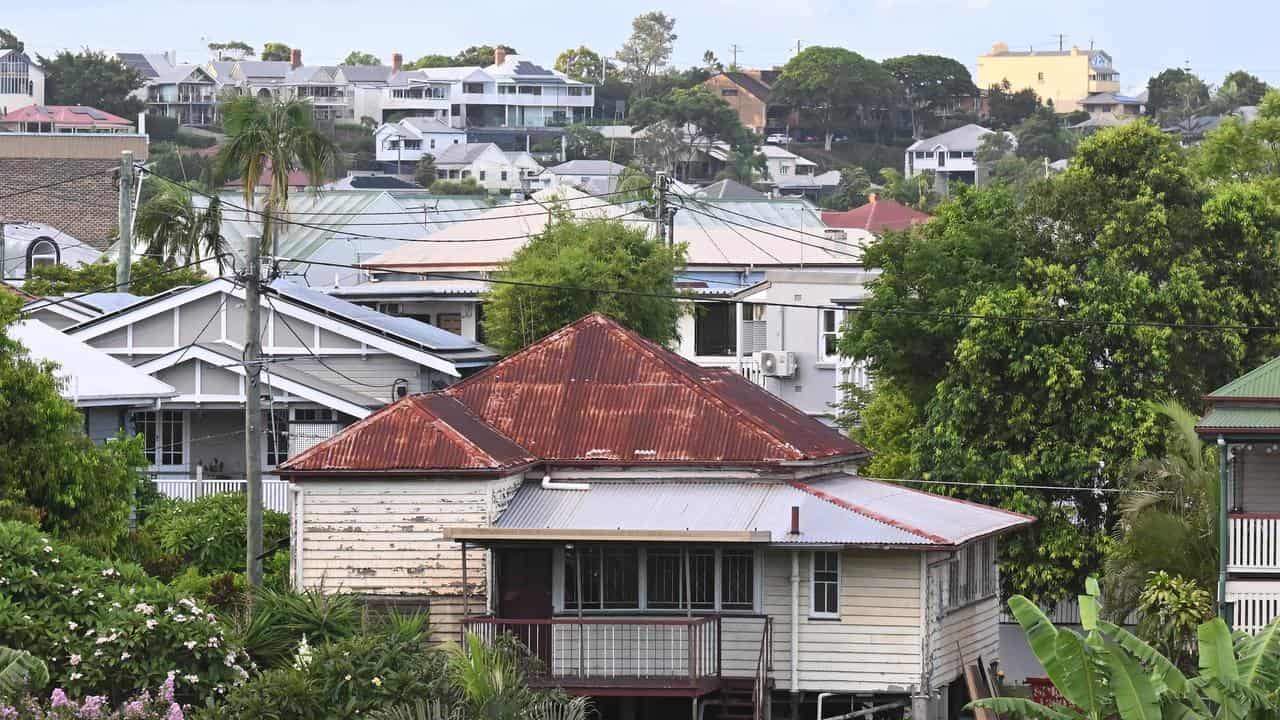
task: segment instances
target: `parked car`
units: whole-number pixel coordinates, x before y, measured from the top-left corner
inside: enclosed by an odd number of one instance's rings
[[[789,144],[790,139],[786,134],[780,133],[774,133],[767,136],[765,140],[766,144],[783,145]]]

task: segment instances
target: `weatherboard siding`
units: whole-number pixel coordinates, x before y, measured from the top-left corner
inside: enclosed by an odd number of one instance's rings
[[[301,357],[289,363],[290,368],[350,391],[389,403],[393,401],[393,383],[397,378],[407,381],[408,392],[415,393],[433,389],[422,386],[421,367],[412,361],[394,355],[375,352],[365,355],[343,356],[329,356],[324,358],[323,363],[313,358]]]
[[[810,618],[810,552],[800,550],[799,685],[800,691],[869,692],[906,692],[919,682],[921,633],[919,553],[895,551],[841,551],[840,586],[840,615],[838,619]],[[791,624],[791,552],[773,549],[766,555],[764,581],[764,610],[773,617],[773,676],[778,690],[791,690],[790,662]]]
[[[991,597],[949,612],[935,623],[931,637],[933,669],[932,674],[932,683],[935,687],[948,683],[962,676],[964,665],[977,663],[979,656],[986,667],[999,659],[999,628],[1000,602],[998,597]]]
[[[309,481],[300,484],[303,490],[301,579],[304,587],[379,596],[421,596],[430,609],[439,638],[456,637],[463,612],[462,557],[459,544],[443,539],[442,529],[449,526],[487,526],[506,503],[519,478],[507,478],[495,480]],[[487,588],[487,551],[476,549],[467,552],[467,578],[471,591],[471,612],[478,614],[485,608]]]

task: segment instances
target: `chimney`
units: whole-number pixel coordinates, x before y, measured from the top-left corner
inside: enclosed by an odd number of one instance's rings
[[[403,64],[403,58],[402,54],[397,52],[398,53],[393,53],[391,57],[393,74],[400,72]]]
[[[791,506],[791,521],[790,534],[794,536],[800,535],[800,510],[799,506]]]
[[[507,51],[505,47],[501,45],[495,47],[494,58],[494,64],[501,65],[507,56]]]
[[[302,66],[302,51],[298,47],[291,50],[290,62],[292,69],[296,69]]]
[[[873,192],[867,194],[868,202],[871,204],[875,204],[877,201],[877,193]]]
[[[992,55],[997,55],[1008,52],[1009,50],[1007,43],[1003,42],[998,42],[993,44],[991,52]]]

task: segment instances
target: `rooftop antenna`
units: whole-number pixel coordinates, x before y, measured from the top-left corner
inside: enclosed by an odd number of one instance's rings
[[[1067,35],[1060,33],[1052,36],[1058,38],[1059,52],[1064,51],[1064,42]]]

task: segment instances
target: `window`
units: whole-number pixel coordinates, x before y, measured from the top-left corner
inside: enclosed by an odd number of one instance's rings
[[[572,86],[567,88],[567,95],[577,97],[584,95],[584,87]]]
[[[516,87],[519,95],[542,95],[542,87],[535,85],[521,85]]]
[[[649,550],[647,554],[647,607],[651,609],[694,609],[713,610],[715,606],[715,583],[716,566],[714,550],[707,548],[696,548],[685,551],[688,555],[687,574],[682,550]]]
[[[633,547],[584,546],[564,550],[564,609],[579,610],[578,587],[580,578],[582,595],[581,606],[583,610],[638,609],[640,605],[639,586],[639,551]],[[580,559],[581,563],[580,571],[577,564]]]
[[[512,85],[499,85],[498,90],[499,94],[507,95],[516,93],[516,88]]]
[[[39,237],[28,246],[27,261],[28,272],[34,266],[58,264],[60,256],[58,246],[52,239],[45,237]]]
[[[184,466],[184,414],[180,411],[167,410],[158,412],[152,411],[136,413],[134,417],[135,431],[144,437],[144,454],[151,466]]]
[[[289,416],[287,411],[275,411],[267,415],[265,465],[274,466],[287,460],[289,453]]]
[[[436,316],[436,321],[435,325],[441,329],[459,335],[462,333],[461,313],[438,313]]]
[[[436,140],[435,138],[431,138],[429,142],[429,148],[431,149],[435,149],[436,147]]]
[[[412,150],[421,150],[421,140],[414,140],[409,140],[405,141],[405,149]]]
[[[840,311],[835,309],[821,309],[819,319],[820,324],[819,333],[819,362],[830,363],[837,362],[839,355],[838,347],[840,330]]]
[[[724,550],[722,554],[721,567],[721,609],[751,611],[754,606],[754,555],[749,551]]]
[[[484,94],[484,83],[464,82],[463,85],[463,93],[468,94]]]
[[[739,94],[738,90],[735,88],[723,88],[721,91],[721,95],[724,97],[733,97]]]
[[[811,596],[811,614],[815,616],[838,617],[839,613],[839,554],[835,552],[813,552],[812,557]]]
[[[507,170],[503,170],[500,174],[500,180],[504,182],[508,180],[508,172]]]
[[[942,613],[963,607],[978,601],[996,596],[999,592],[999,574],[996,554],[997,548],[995,538],[989,538],[966,545],[953,554],[946,564],[946,588],[942,595]]]
[[[402,308],[400,303],[377,303],[376,309],[380,313],[395,316],[401,315]]]
[[[958,159],[962,157],[962,151],[949,151],[949,157],[953,159]]]
[[[1042,72],[1038,72],[1037,74],[1037,78],[1039,82],[1044,82],[1045,78],[1044,73]]]
[[[329,408],[295,408],[293,412],[294,422],[336,422],[337,419],[335,411]]]
[[[699,356],[728,356],[736,354],[736,310],[733,304],[720,302],[696,304],[694,334],[695,354]]]
[[[717,549],[709,547],[579,545],[564,550],[559,581],[562,588],[560,610],[571,612],[579,610],[579,573],[581,573],[581,610],[586,611],[633,610],[652,611],[753,611],[755,607],[755,553],[749,549]]]
[[[481,182],[482,181],[486,180],[486,171],[482,170],[481,169],[478,173],[478,178]]]

